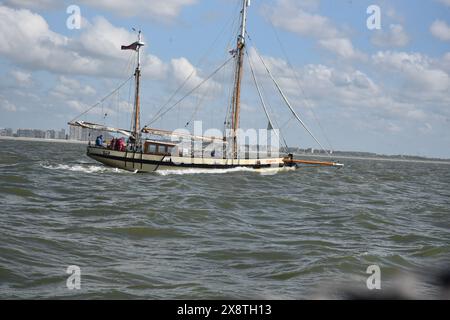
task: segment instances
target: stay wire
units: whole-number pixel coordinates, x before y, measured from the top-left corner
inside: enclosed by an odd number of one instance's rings
[[[325,153],[329,154],[328,150],[326,150],[320,142],[314,135],[308,127],[293,108],[278,83],[273,76],[270,71],[264,60],[255,47],[255,51],[260,59],[267,72],[277,88],[285,103],[288,107],[292,113],[299,122],[308,133],[316,142],[321,148]],[[251,38],[247,35],[249,39],[249,40],[253,42]]]
[[[267,109],[266,104],[263,97],[257,80],[256,77],[252,63],[248,54],[248,52],[245,48],[245,51],[250,68],[253,80],[256,88],[265,114],[268,120],[269,124],[272,129],[274,129],[274,126]],[[285,150],[288,154],[288,146],[285,139],[281,136],[282,140],[285,145]],[[278,138],[280,139],[281,131],[280,134],[277,131],[274,131]]]
[[[169,98],[158,110],[150,121],[150,123],[153,123],[155,118],[160,118],[159,116],[160,114],[170,103],[178,94],[185,86],[196,72],[195,68],[192,71],[182,83]],[[199,60],[197,64],[197,65],[201,66],[204,62],[212,49],[215,45],[227,27],[230,23],[230,19],[228,19],[224,26],[219,33],[216,38],[213,42],[208,48],[204,54]],[[232,23],[233,25],[234,23],[234,19]]]
[[[278,33],[273,25],[274,24],[270,24],[275,35],[277,41],[289,67],[291,69],[297,84],[303,96],[303,99],[305,104],[311,111],[315,120],[317,123],[331,150],[335,150],[334,149],[328,137],[315,112],[313,107],[311,106],[306,97],[306,94],[304,89],[299,80],[298,74],[295,70],[295,69],[291,63],[283,44],[282,43],[279,37]],[[290,122],[291,118],[286,124]]]
[[[200,83],[191,90],[175,103],[174,104],[152,120],[146,125],[148,126],[152,124],[161,118],[180,103],[183,101],[205,83],[208,81],[218,72],[230,62],[232,58],[231,58],[226,61],[211,74]]]

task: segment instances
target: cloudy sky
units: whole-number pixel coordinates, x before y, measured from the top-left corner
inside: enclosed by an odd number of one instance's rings
[[[276,93],[259,60],[258,53],[262,56],[296,109],[326,147],[342,150],[370,151],[385,154],[407,154],[450,158],[450,0],[297,0],[251,0],[248,33],[252,40],[247,43],[249,57],[252,62],[273,116],[291,146],[318,147],[297,125]],[[67,122],[104,97],[131,75],[133,68],[133,52],[120,50],[120,46],[136,40],[132,27],[142,29],[146,45],[143,55],[142,121],[146,124],[190,75],[189,82],[177,92],[169,107],[229,58],[229,51],[235,43],[240,0],[81,0],[68,2],[60,0],[0,0],[0,127],[25,128],[65,128]],[[168,129],[180,128],[196,119],[203,120],[205,129],[211,127],[222,129],[230,93],[231,65],[219,72],[190,98],[182,102],[152,125]],[[82,119],[129,127],[130,118],[131,88],[128,84]],[[246,74],[243,85],[242,126],[246,128],[264,128],[268,125],[246,65]],[[372,3],[381,7],[381,30],[367,29],[367,9]],[[74,3],[81,9],[81,29],[69,29],[67,7]]]

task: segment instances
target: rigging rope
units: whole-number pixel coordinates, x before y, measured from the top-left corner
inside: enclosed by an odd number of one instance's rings
[[[263,97],[257,80],[256,77],[251,60],[246,49],[245,48],[245,52],[247,56],[252,76],[254,83],[256,88],[263,108],[266,116],[272,129],[275,128],[269,114]],[[288,146],[283,136],[282,138],[283,142],[285,145],[285,150],[287,154],[288,152]],[[274,131],[276,135],[280,140],[280,136],[279,133],[276,130]]]
[[[334,149],[317,116],[314,110],[314,109],[309,103],[306,97],[305,91],[299,80],[297,73],[291,63],[285,49],[273,24],[270,24],[274,33],[278,43],[289,67],[291,69],[297,84],[303,96],[303,99],[306,106],[311,110],[312,114],[328,144],[331,150],[333,150]],[[286,123],[287,124],[290,120]]]
[[[186,84],[195,73],[196,70],[194,68],[193,71],[191,73],[183,82],[177,89],[169,98],[166,102],[156,113],[154,117],[158,116],[162,111],[173,99],[184,87]]]
[[[70,122],[72,122],[76,120],[90,111],[102,103],[116,92],[119,90],[135,76],[133,75],[132,75],[117,88],[114,90],[109,94],[96,103],[85,111],[71,120]]]
[[[191,90],[174,104],[166,110],[160,114],[154,117],[147,125],[148,126],[152,124],[158,120],[184,100],[199,88],[205,83],[210,80],[213,76],[227,65],[233,58],[231,57],[226,61],[211,74],[199,84]]]
[[[185,128],[187,128],[194,119],[197,114],[203,105],[206,97],[206,94],[200,97],[196,103],[196,106],[192,115],[185,125]]]
[[[195,67],[192,71],[183,82],[175,91],[169,98],[158,110],[153,117],[154,118],[158,116],[171,102],[176,96],[185,86],[192,77],[196,72],[196,71]],[[209,55],[210,52],[217,42],[221,37],[227,27],[230,23],[230,18],[224,25],[222,29],[220,31],[216,38],[213,42],[207,49],[203,56],[201,57],[197,63],[198,67],[204,64],[204,62]],[[234,14],[232,15],[234,18],[232,22],[232,25],[234,25],[236,18]],[[149,120],[152,122],[153,124],[153,120]]]
[[[276,80],[271,73],[264,60],[255,47],[255,51],[259,57],[267,72],[277,88],[284,101],[294,116],[299,122],[303,127],[310,135],[322,149],[323,151],[329,155],[330,155],[329,151],[325,149],[318,139],[317,139],[308,127],[293,108],[290,103],[288,99],[281,88]]]

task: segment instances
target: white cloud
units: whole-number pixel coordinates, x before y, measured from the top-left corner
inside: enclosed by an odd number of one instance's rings
[[[88,85],[82,85],[78,80],[64,76],[59,76],[58,83],[55,87],[50,94],[59,97],[63,99],[67,99],[68,97],[77,96],[92,96],[96,94],[96,90]]]
[[[450,0],[438,0],[439,2],[447,6],[450,6]]]
[[[317,9],[319,1],[312,1],[307,5],[291,0],[278,0],[277,5],[273,8],[266,8],[266,14],[269,18],[272,24],[276,27],[305,36],[317,38],[321,47],[337,55],[341,58],[348,59],[364,59],[366,55],[355,49],[350,38],[346,36],[346,32],[339,30],[330,19],[324,16],[306,11]]]
[[[8,6],[19,8],[41,9],[49,9],[57,7],[64,5],[63,1],[59,0],[38,0],[40,1],[32,0],[6,0],[2,3]]]
[[[95,70],[94,62],[89,59],[69,50],[69,39],[50,30],[48,25],[44,18],[25,9],[20,9],[16,10],[4,6],[0,6],[0,54],[19,64],[32,68],[63,72],[86,72]]]
[[[99,116],[104,119],[115,116],[117,114],[116,107],[112,108],[108,106],[104,106],[101,108],[95,108],[89,111],[87,115],[88,119],[92,119],[92,116],[99,120]],[[77,98],[66,100],[61,100],[60,104],[69,108],[78,113],[84,113],[90,105],[85,103]],[[122,102],[119,103],[120,110],[122,110],[121,106]]]
[[[100,17],[94,19],[92,24],[87,22],[77,38],[69,38],[52,31],[43,17],[26,9],[14,9],[0,5],[0,54],[19,65],[29,69],[42,70],[63,74],[78,75],[86,75],[110,77],[124,77],[125,68],[130,52],[121,51],[120,46],[135,41],[136,35],[122,28],[115,27],[104,18]],[[144,68],[144,75],[161,78],[165,75],[166,67],[158,58],[144,52],[142,60]]]
[[[342,108],[349,107],[353,107],[365,100],[370,101],[371,97],[379,94],[379,87],[362,71],[353,69],[347,70],[331,67],[320,64],[310,64],[296,70],[292,70],[283,59],[264,56],[264,60],[271,72],[289,96],[292,101],[301,101],[300,104],[309,99],[312,105],[326,104],[331,105],[339,104]],[[256,68],[258,75],[261,79],[266,79],[267,75],[254,49],[250,48],[250,57],[253,64]],[[274,87],[267,79],[264,85],[266,87]],[[307,96],[303,96],[303,91]]]
[[[314,124],[314,119],[309,114],[308,105],[318,112],[322,112],[328,117],[338,116],[349,129],[356,130],[369,131],[375,134],[388,131],[392,136],[416,130],[427,122],[432,124],[441,123],[450,116],[449,104],[450,106],[450,81],[447,73],[438,67],[438,62],[422,54],[386,51],[377,53],[368,60],[366,66],[366,73],[345,64],[331,67],[323,64],[311,64],[295,69],[296,75],[284,60],[265,56],[264,59],[269,68],[295,107],[309,124]],[[261,83],[267,92],[273,85],[269,80],[262,80],[267,76],[253,48],[249,52]],[[276,95],[276,89],[269,96]]]
[[[132,103],[128,101],[121,100],[119,103],[119,110],[128,114],[132,112],[133,108],[134,107]]]
[[[283,59],[270,56],[263,56],[264,61],[268,67],[272,74],[276,75],[278,77],[291,77],[292,73],[289,67],[287,62]],[[256,72],[260,75],[267,77],[266,69],[262,64],[259,55],[255,47],[250,47],[248,51],[249,53],[249,57]]]
[[[447,93],[450,88],[450,77],[446,72],[440,69],[433,67],[431,59],[419,53],[394,52],[388,51],[379,52],[372,57],[375,64],[383,69],[401,77],[404,84],[414,90],[421,90],[416,92],[425,97],[425,96],[431,92],[443,92]]]
[[[0,56],[21,70],[11,71],[9,81],[0,81],[0,93],[9,90],[7,95],[9,102],[3,101],[0,109],[10,111],[19,110],[10,101],[35,110],[40,109],[51,110],[55,114],[67,116],[69,112],[82,112],[118,85],[116,77],[122,80],[134,74],[135,52],[120,50],[120,46],[132,43],[136,40],[136,34],[115,26],[103,17],[96,17],[90,21],[84,20],[82,29],[70,37],[54,32],[43,17],[26,9],[16,9],[0,5]],[[150,42],[144,35],[146,46],[141,57],[143,77],[152,80],[166,80],[153,83],[157,88],[150,98],[145,88],[147,81],[143,82],[143,101],[143,105],[151,105],[161,103],[161,99],[166,99],[164,93],[174,82],[178,83],[194,70],[194,74],[185,88],[191,88],[205,79],[203,72],[195,68],[185,57],[166,62],[155,56],[146,52]],[[39,101],[19,94],[25,90],[18,90],[18,81],[36,83],[44,78],[48,82],[49,75],[33,74],[39,70],[44,70],[56,76],[57,83],[49,90],[42,92],[43,86],[34,86],[33,92],[39,96]],[[211,79],[196,93],[210,97],[221,88],[221,84]],[[113,110],[105,104],[102,109],[110,117],[119,111],[129,110],[129,103],[123,101]],[[98,108],[91,113],[102,116]],[[95,83],[95,88],[85,83]],[[119,99],[126,99],[128,95]],[[68,117],[75,117],[74,113]]]
[[[407,112],[406,116],[409,118],[421,121],[426,119],[427,117],[426,113],[424,111],[420,110],[411,110]]]
[[[336,54],[340,57],[347,59],[364,59],[365,55],[361,52],[355,49],[351,41],[347,38],[332,38],[328,39],[319,40],[319,44],[324,48]]]
[[[439,20],[435,20],[432,24],[430,28],[430,31],[434,37],[444,41],[450,41],[450,27],[445,21]]]
[[[11,71],[10,72],[11,76],[13,77],[17,85],[18,84],[20,86],[29,87],[33,82],[31,73],[26,72],[18,70],[13,70]]]
[[[277,5],[273,8],[270,9],[269,17],[273,25],[298,34],[306,36],[310,36],[318,38],[329,38],[339,36],[340,33],[330,20],[326,17],[305,11],[301,4],[290,0],[278,0]]]
[[[166,77],[168,73],[169,67],[168,65],[159,58],[153,55],[149,54],[146,54],[142,59],[143,70],[142,73],[144,77],[146,77],[154,79],[162,79]]]
[[[81,102],[77,100],[69,100],[66,102],[69,107],[79,112],[84,112],[86,110],[87,106]]]
[[[392,22],[396,22],[398,24],[404,24],[405,22],[405,17],[397,12],[397,10],[393,7],[389,7],[385,9],[382,10],[386,12],[386,15]]]
[[[403,131],[401,126],[392,122],[388,122],[386,128],[389,132],[395,134],[400,132]]]
[[[201,80],[198,76],[197,72],[194,67],[187,59],[183,58],[178,58],[180,59],[173,59],[171,62],[171,67],[172,67],[176,82],[177,80],[178,84],[180,84],[185,81],[186,78],[192,74],[192,78],[195,80],[196,84],[200,83],[202,81]]]
[[[375,33],[371,40],[374,45],[382,47],[401,47],[406,46],[409,42],[409,37],[405,31],[402,25],[396,24],[391,24],[387,33],[383,30],[375,31]]]
[[[154,0],[150,1],[146,0],[134,0],[132,3],[128,0],[98,0],[94,2],[90,0],[81,0],[81,3],[104,10],[107,10],[121,16],[131,17],[136,16],[141,16],[158,20],[171,20],[177,17],[180,13],[183,7],[195,4],[198,0]]]
[[[441,60],[437,62],[438,67],[443,68],[441,69],[446,70],[447,73],[450,74],[450,52],[447,52],[447,53],[443,55],[442,59],[439,59]]]
[[[94,17],[92,24],[88,21],[85,22],[84,30],[76,42],[76,49],[81,49],[83,53],[95,57],[108,57],[120,59],[124,58],[124,52],[120,50],[121,45],[129,44],[136,41],[136,36],[132,33],[122,28],[118,28],[112,25],[108,20],[103,17]]]
[[[16,105],[15,105],[9,101],[4,97],[0,95],[0,109],[9,112],[16,112],[17,110],[17,109]]]
[[[395,118],[404,120],[402,125],[416,132],[418,127],[422,126],[427,121],[441,128],[450,116],[450,77],[443,67],[445,56],[442,59],[432,58],[420,53],[414,53],[390,51],[382,51],[372,56],[373,70],[382,81],[382,91],[387,99],[373,99],[383,110],[383,115],[390,115]]]
[[[81,7],[83,13],[83,6],[88,6],[111,12],[117,15],[127,17],[141,16],[155,20],[164,21],[172,21],[180,14],[183,7],[194,5],[198,0],[134,0],[131,2],[128,0],[99,0],[95,1],[87,0],[79,0],[77,4]],[[2,3],[8,6],[17,8],[39,10],[46,10],[58,8],[63,8],[74,3],[67,0],[63,1],[59,0],[7,0]]]
[[[188,77],[190,77],[185,88],[186,92],[193,89],[205,80],[205,78],[199,75],[199,70],[194,67],[186,58],[180,58],[178,59],[172,59],[170,64],[171,68],[171,72],[177,85],[180,85],[185,82]],[[210,79],[200,87],[198,92],[206,93],[211,94],[220,90],[221,86],[218,82],[216,82],[212,79]]]
[[[424,125],[419,128],[420,132],[423,134],[428,134],[433,131],[433,126],[429,123],[425,123]]]

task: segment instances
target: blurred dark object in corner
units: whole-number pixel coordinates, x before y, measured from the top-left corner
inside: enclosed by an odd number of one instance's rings
[[[373,290],[358,288],[351,286],[341,286],[332,288],[319,295],[318,299],[333,299],[356,300],[450,300],[450,268],[441,269],[437,270],[430,270],[406,274],[402,273],[395,277],[393,277],[388,280],[382,278],[382,288],[379,290]]]

